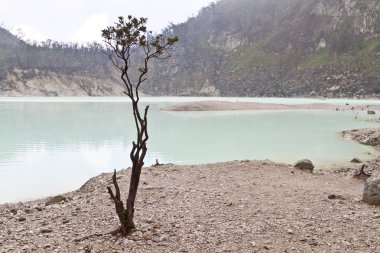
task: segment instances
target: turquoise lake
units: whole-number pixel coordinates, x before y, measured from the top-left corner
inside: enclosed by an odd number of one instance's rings
[[[352,104],[380,104],[380,101],[264,98],[146,98],[142,99],[142,105],[150,104],[148,152],[145,165],[150,166],[157,158],[160,163],[194,164],[249,159],[268,159],[279,162],[292,163],[297,160],[307,158],[313,161],[318,169],[331,169],[338,166],[356,166],[349,163],[352,158],[357,157],[363,160],[372,159],[380,155],[375,149],[342,138],[340,132],[349,129],[380,126],[372,120],[378,119],[379,111],[375,116],[367,115],[365,111],[359,111],[357,120],[355,118],[356,112],[350,111],[297,110],[285,111],[238,111],[213,112],[166,112],[159,109],[181,102],[207,100],[244,101],[292,104],[317,103]],[[127,98],[0,98],[0,203],[22,201],[56,194],[77,189],[91,177],[101,173],[130,166],[129,152],[135,133],[132,122],[130,106]]]

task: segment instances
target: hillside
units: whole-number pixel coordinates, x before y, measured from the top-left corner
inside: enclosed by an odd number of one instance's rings
[[[221,0],[200,10],[197,16],[190,18],[184,23],[171,25],[164,30],[166,34],[179,36],[180,40],[171,53],[173,57],[164,61],[156,61],[150,67],[149,78],[143,89],[149,95],[251,96],[364,97],[380,97],[380,2],[376,0]],[[15,37],[0,27],[0,95],[46,95],[50,96],[79,95],[101,96],[106,95],[122,95],[122,89],[117,72],[112,69],[107,57],[101,53],[101,46],[96,44],[83,47],[73,44],[65,44],[49,41],[43,43],[30,45]]]
[[[380,97],[380,2],[375,0],[362,1],[336,0],[222,0],[201,10],[196,17],[190,18],[187,22],[169,27],[168,32],[179,35],[180,41],[168,66],[166,64],[156,65],[151,76],[152,81],[149,89],[152,94],[203,95],[244,96],[297,96],[354,97]]]
[[[113,84],[119,83],[117,74],[109,62],[107,57],[102,53],[102,47],[97,44],[90,44],[86,46],[79,46],[76,44],[68,44],[60,43],[48,40],[42,43],[27,43],[11,34],[10,32],[0,27],[0,96],[94,96],[117,95],[122,94],[122,86]]]

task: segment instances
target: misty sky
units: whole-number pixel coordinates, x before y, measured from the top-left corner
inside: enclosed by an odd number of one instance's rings
[[[100,41],[100,30],[116,21],[118,16],[126,16],[130,14],[137,17],[148,17],[148,29],[159,32],[171,22],[176,23],[185,22],[187,18],[197,14],[199,10],[215,0],[135,0],[29,0],[0,0],[0,22],[1,26],[12,31],[14,34],[19,29],[23,30],[24,39],[42,41],[49,39],[66,42],[70,41],[82,43],[95,40]]]

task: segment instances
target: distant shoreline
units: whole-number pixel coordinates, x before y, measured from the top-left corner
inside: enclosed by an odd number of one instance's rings
[[[372,110],[380,110],[380,105],[368,104],[359,105],[355,104],[351,105],[347,103],[343,105],[319,103],[303,104],[281,104],[269,103],[247,102],[239,102],[217,101],[213,101],[200,101],[184,103],[181,103],[174,105],[161,109],[163,111],[217,111],[240,110],[357,110],[363,111]]]

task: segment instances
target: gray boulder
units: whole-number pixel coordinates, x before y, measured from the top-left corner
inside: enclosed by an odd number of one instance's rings
[[[362,161],[358,158],[353,158],[351,161],[351,163],[362,163]]]
[[[379,205],[380,203],[380,177],[372,177],[367,179],[364,187],[363,194],[363,201],[369,204],[375,205]]]
[[[308,159],[305,159],[297,161],[294,165],[294,167],[299,169],[302,170],[310,171],[312,172],[314,168],[314,167],[313,163],[309,160]]]

